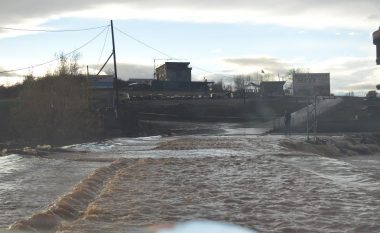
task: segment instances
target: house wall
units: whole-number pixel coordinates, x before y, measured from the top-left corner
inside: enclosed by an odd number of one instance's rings
[[[184,69],[167,69],[166,72],[166,80],[169,81],[189,82],[191,82],[191,70],[190,68],[186,68]]]

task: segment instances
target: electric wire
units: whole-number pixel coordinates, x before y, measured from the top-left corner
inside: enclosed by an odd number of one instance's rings
[[[151,49],[169,58],[174,59],[175,59],[175,58],[166,53],[161,51],[161,50],[155,48],[140,40],[125,32],[116,27],[115,28],[116,30],[128,37],[145,46],[146,47]]]
[[[158,49],[153,47],[154,46],[149,45],[146,43],[125,32],[120,29],[116,27],[115,28],[115,29],[126,36],[143,45],[146,47],[151,49],[161,54],[162,55],[167,57],[172,60],[184,60],[182,59],[178,59]],[[220,74],[216,72],[209,71],[200,67],[195,66],[191,66],[194,68],[210,74],[216,74],[223,77],[228,78],[230,78],[234,76],[229,76]]]
[[[101,52],[97,62],[96,68],[99,70],[100,68],[100,64],[99,64],[104,52],[105,46],[108,38],[109,32],[110,27],[108,27],[105,38],[102,49],[101,48]]]
[[[194,68],[205,72],[211,74],[213,74],[221,76],[225,78],[232,78],[235,76],[231,75],[227,75],[221,74],[207,70],[200,67],[195,66],[191,66]]]
[[[9,73],[25,70],[29,69],[33,69],[33,68],[42,66],[48,64],[52,63],[59,60],[61,58],[56,58],[45,62],[33,65],[26,67],[14,69],[10,70],[0,71],[0,74]],[[88,45],[98,38],[100,35],[104,33],[104,31],[109,27],[105,28],[99,33],[94,37],[81,46],[65,54],[62,55],[65,57],[66,57],[80,50]]]
[[[70,32],[77,32],[84,31],[95,30],[97,29],[109,27],[109,25],[104,25],[102,26],[95,27],[76,29],[66,29],[58,30],[40,29],[32,29],[20,28],[4,27],[0,27],[1,30],[5,30],[20,31],[37,32],[49,32],[53,33]]]

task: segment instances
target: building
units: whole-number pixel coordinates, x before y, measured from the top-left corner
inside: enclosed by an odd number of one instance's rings
[[[209,92],[209,86],[214,83],[205,81],[199,82],[193,82],[191,73],[192,69],[190,66],[190,62],[166,62],[166,63],[158,67],[155,74],[156,79],[151,82],[151,86],[153,91],[172,91],[195,92]]]
[[[166,81],[185,82],[191,82],[191,72],[192,68],[189,67],[190,63],[191,62],[167,62],[157,68],[156,67],[156,72],[155,74],[156,80],[161,81]]]
[[[293,76],[293,95],[296,96],[330,96],[330,73],[294,73]]]
[[[264,81],[260,83],[260,92],[261,96],[283,96],[285,95],[284,88],[285,81]]]

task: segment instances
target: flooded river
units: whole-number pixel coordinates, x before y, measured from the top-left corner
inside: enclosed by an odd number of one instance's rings
[[[55,154],[44,157],[34,157],[13,155],[0,158],[0,229],[6,229],[13,223],[13,228],[33,231],[47,229],[61,232],[135,232],[155,224],[174,223],[200,219],[231,223],[261,232],[380,232],[380,155],[324,157],[315,154],[292,151],[282,147],[280,142],[290,138],[276,135],[256,136],[257,130],[244,130],[243,135],[237,130],[231,130],[225,134],[169,137],[153,137],[130,139],[115,139],[102,142],[69,146],[70,153]],[[290,140],[297,141],[305,140],[300,136],[291,136]]]

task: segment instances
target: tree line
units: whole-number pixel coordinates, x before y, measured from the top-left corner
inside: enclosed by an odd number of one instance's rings
[[[99,137],[104,133],[103,116],[101,111],[93,107],[91,103],[92,94],[88,86],[87,78],[80,73],[80,67],[78,62],[80,55],[76,53],[69,57],[65,56],[62,53],[57,55],[59,63],[54,71],[38,78],[31,75],[26,76],[24,82],[13,87],[0,87],[0,92],[4,96],[14,98],[11,107],[3,108],[4,120],[7,116],[8,124],[6,125],[0,124],[0,131],[6,132],[12,135],[0,135],[0,137],[11,139],[28,143],[63,144],[87,140],[91,140]]]

